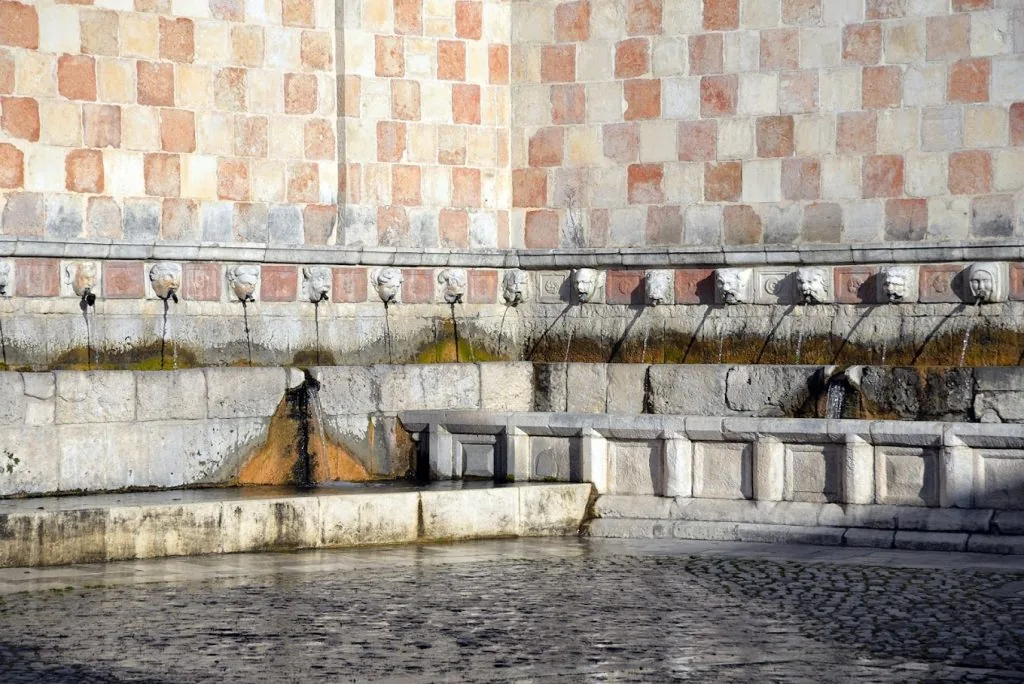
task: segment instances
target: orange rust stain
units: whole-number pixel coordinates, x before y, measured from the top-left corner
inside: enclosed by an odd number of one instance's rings
[[[276,485],[287,484],[292,481],[293,471],[298,455],[297,449],[299,429],[299,422],[290,416],[291,410],[286,400],[282,400],[271,420],[267,441],[243,464],[237,477],[237,483],[243,485]]]
[[[314,459],[314,478],[316,482],[347,481],[353,482],[370,480],[370,476],[366,469],[342,447],[327,441],[326,446],[326,459],[320,452],[324,446],[319,443],[319,438],[314,437],[315,444],[311,442],[310,451]]]

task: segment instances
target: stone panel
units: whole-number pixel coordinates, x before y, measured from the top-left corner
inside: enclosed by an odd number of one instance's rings
[[[182,370],[170,373],[162,372],[141,372],[136,374],[137,390],[137,420],[142,421],[167,420],[173,419],[192,420],[206,418],[206,380],[202,370]]]
[[[658,439],[649,441],[631,442],[609,441],[609,492],[615,494],[654,495],[663,491],[664,471],[661,443]]]
[[[726,403],[726,378],[730,368],[720,365],[653,365],[648,369],[650,390],[649,401],[651,413],[659,414],[710,415],[726,415],[733,413]]]
[[[840,445],[802,445],[788,444],[785,448],[785,500],[808,502],[836,502],[840,500],[844,450]]]
[[[875,457],[876,503],[922,506],[938,506],[938,454],[937,450],[905,447],[875,446]]]
[[[981,459],[980,482],[976,494],[976,505],[986,507],[1008,509],[1024,509],[1024,450],[993,450],[985,449],[975,451],[975,456]]]
[[[135,374],[129,371],[67,372],[55,372],[57,397],[56,416],[57,422],[63,424],[83,423],[96,424],[129,421],[135,419]]]
[[[208,368],[206,370],[208,413],[209,418],[264,417],[272,416],[283,398],[286,385],[286,373],[284,368]]]
[[[531,472],[531,480],[540,481],[557,481],[566,482],[570,480],[572,470],[572,454],[577,451],[572,439],[560,437],[532,436],[530,440]]]
[[[695,498],[750,499],[752,495],[752,445],[744,443],[709,442],[694,442],[693,469],[693,493]]]

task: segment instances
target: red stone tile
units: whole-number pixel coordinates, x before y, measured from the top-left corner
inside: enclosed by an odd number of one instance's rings
[[[15,62],[14,58],[9,51],[0,49],[0,94],[10,94],[14,91],[15,81]]]
[[[233,150],[235,156],[246,157],[266,157],[268,148],[268,122],[266,117],[260,116],[244,116],[240,115],[235,117],[233,129],[234,133]]]
[[[739,25],[739,0],[703,0],[703,28],[707,31],[724,31],[737,29]]]
[[[678,161],[710,161],[715,159],[717,154],[717,122],[713,120],[705,121],[688,121],[680,122],[677,135],[678,147]]]
[[[222,289],[221,265],[213,263],[184,263],[182,269],[182,296],[185,300],[198,301],[220,301]]]
[[[576,78],[576,47],[573,43],[566,45],[546,45],[542,47],[541,58],[541,77],[543,82],[574,82]]]
[[[416,206],[422,204],[421,193],[421,170],[419,166],[409,165],[393,165],[392,170],[392,202],[399,205]]]
[[[715,286],[714,277],[714,269],[677,269],[675,273],[675,304],[706,304],[713,303]]]
[[[742,163],[735,162],[710,162],[705,164],[704,175],[704,197],[706,201],[737,201],[740,197],[742,189]]]
[[[338,215],[338,206],[331,204],[307,204],[303,209],[303,223],[304,245],[326,245],[333,234]]]
[[[304,150],[306,159],[315,160],[331,160],[335,158],[337,146],[332,122],[326,119],[311,119],[304,122]]]
[[[606,286],[605,291],[606,303],[610,305],[630,305],[637,306],[645,304],[643,272],[632,270],[608,270],[606,274]]]
[[[920,267],[919,275],[920,291],[920,302],[925,303],[952,303],[961,301],[958,291],[959,276],[963,268],[963,264],[941,264],[939,265],[925,265]]]
[[[16,259],[14,268],[15,278],[14,295],[24,297],[56,297],[59,292],[59,262],[54,259]]]
[[[873,284],[878,271],[877,267],[865,266],[836,266],[833,272],[836,303],[849,304],[877,303],[876,290]]]
[[[174,107],[174,66],[169,63],[158,63],[137,61],[137,98],[138,104],[144,105]]]
[[[959,12],[964,12],[976,10],[990,9],[992,6],[992,0],[953,0],[952,3],[953,10]]]
[[[791,70],[799,68],[799,33],[797,29],[789,28],[763,30],[761,34],[760,53],[760,66],[762,70]]]
[[[296,266],[286,265],[268,265],[262,265],[260,279],[260,299],[269,302],[288,302],[296,300],[298,288],[298,274]]]
[[[313,27],[315,23],[313,0],[282,0],[282,23],[287,26]]]
[[[1010,144],[1016,146],[1024,145],[1024,102],[1016,102],[1011,105],[1009,111],[1009,120]]]
[[[308,74],[301,74],[285,73],[284,78],[284,105],[286,114],[311,114],[316,110],[318,102],[318,88],[316,75]]]
[[[375,40],[375,75],[383,77],[389,76],[396,77],[404,76],[404,43],[402,37],[376,35]]]
[[[311,203],[319,200],[319,169],[316,163],[307,163],[295,162],[288,165],[287,194],[288,202]]]
[[[893,66],[884,66],[882,67],[864,67],[862,77],[862,104],[864,108],[880,108],[899,107],[902,100],[902,73],[899,67]]]
[[[877,64],[881,57],[882,38],[881,31],[881,24],[877,22],[846,25],[843,30],[842,58],[844,62],[871,65]]]
[[[417,121],[421,119],[421,99],[420,82],[413,80],[396,79],[391,81],[391,115],[393,119]]]
[[[663,171],[663,164],[630,164],[627,171],[628,197],[630,204],[657,204],[664,201],[664,194],[662,189]]]
[[[468,232],[469,220],[468,213],[464,210],[441,209],[439,216],[439,234],[441,246],[447,248],[468,248]],[[517,169],[513,174],[519,173]]]
[[[626,103],[626,110],[623,118],[628,121],[635,120],[655,119],[661,117],[661,79],[632,79],[623,82],[623,92]]]
[[[406,304],[431,303],[434,297],[434,272],[429,269],[402,269],[403,278],[402,291],[402,302]]]
[[[524,244],[527,249],[552,249],[560,246],[560,226],[558,212],[550,210],[535,210],[526,212],[525,223]]]
[[[634,78],[646,75],[650,70],[650,43],[647,37],[639,37],[620,41],[615,48],[615,65],[614,70],[615,78]]]
[[[161,239],[168,241],[190,241],[197,239],[199,223],[197,202],[193,200],[176,198],[165,198],[162,203],[160,229],[159,234]]]
[[[903,158],[898,155],[878,155],[864,158],[862,170],[863,182],[863,197],[867,198],[882,197],[898,197],[903,194],[904,178],[904,169]]]
[[[648,35],[661,34],[663,13],[662,0],[626,0],[626,27],[628,35]]]
[[[897,241],[918,241],[924,239],[928,225],[928,216],[927,201],[923,199],[890,199],[886,201],[886,219],[884,236],[886,240]]]
[[[84,142],[87,147],[93,147],[97,148],[108,147],[116,148],[120,147],[121,137],[121,107],[114,105],[102,105],[84,104],[83,108]]]
[[[784,23],[788,24],[813,25],[819,22],[821,15],[821,0],[782,0],[782,18]]]
[[[332,301],[340,303],[361,303],[367,301],[368,285],[368,278],[367,269],[362,267],[338,267],[332,269]]]
[[[794,143],[794,124],[792,116],[769,116],[756,119],[756,140],[758,157],[786,157],[792,155]]]
[[[586,109],[585,105],[586,101],[585,88],[583,84],[560,84],[551,86],[552,122],[556,124],[585,123]]]
[[[378,243],[381,247],[407,245],[410,240],[410,223],[408,214],[405,208],[401,206],[392,205],[377,208],[377,221]]]
[[[245,0],[210,0],[209,6],[213,17],[227,21],[242,21],[245,17]]]
[[[779,95],[779,102],[780,110],[785,113],[795,113],[812,112],[818,108],[818,72],[813,70],[806,71],[786,72],[780,74]]]
[[[645,240],[647,245],[680,245],[683,241],[683,221],[681,207],[677,205],[667,205],[663,206],[648,206],[645,230]]]
[[[738,81],[735,74],[715,76],[702,76],[700,89],[701,95],[701,116],[705,118],[724,116],[735,114],[736,108]]]
[[[144,264],[140,262],[107,261],[102,268],[103,284],[103,297],[109,299],[142,299],[145,295]]]
[[[58,79],[58,89],[61,95],[69,99],[75,100],[96,101],[96,80],[95,59],[89,56],[77,55],[62,55],[58,60],[57,71]]]
[[[528,159],[530,167],[558,166],[562,164],[564,147],[564,129],[560,127],[548,127],[537,130],[529,140],[528,149]]]
[[[250,200],[249,175],[249,165],[247,160],[241,159],[218,159],[217,171],[218,179],[218,198],[231,200],[246,201]]]
[[[488,46],[489,83],[494,84],[509,84],[509,45],[496,44]]]
[[[602,127],[603,141],[603,152],[604,156],[617,162],[624,163],[636,161],[638,157],[639,144],[638,133],[636,123],[622,123],[606,124]]]
[[[402,159],[406,150],[406,127],[403,122],[379,121],[377,125],[377,160],[383,162],[396,162]]]
[[[65,186],[67,191],[100,194],[104,191],[104,173],[102,151],[91,149],[77,149],[69,152],[65,160]]]
[[[926,59],[931,60],[946,60],[969,56],[970,52],[970,16],[965,14],[956,14],[948,16],[931,16],[926,19]]]
[[[586,41],[589,37],[590,4],[589,0],[577,0],[570,2],[563,2],[556,6],[555,13],[555,23],[556,41],[561,42]]]
[[[512,174],[513,207],[543,207],[547,205],[547,172],[540,168],[528,168],[526,169],[513,169]]]
[[[781,183],[784,197],[789,200],[814,200],[820,198],[820,161],[816,158],[796,158],[783,160]]]
[[[168,152],[194,152],[196,148],[196,139],[194,113],[192,111],[175,109],[162,109],[160,113],[160,124],[161,150]],[[238,132],[237,123],[236,124],[236,137]],[[265,119],[263,119],[265,129]]]
[[[688,50],[689,54],[689,67],[691,75],[716,74],[722,72],[724,67],[724,46],[722,34],[716,33],[709,34],[699,34],[690,37]]]
[[[947,98],[949,102],[987,102],[989,98],[989,87],[991,68],[991,61],[987,58],[972,58],[961,60],[952,64],[949,71]]]
[[[1024,263],[1010,263],[1009,276],[1010,286],[1009,299],[1015,301],[1024,301]]]
[[[829,202],[814,202],[804,207],[804,212],[802,230],[804,241],[812,243],[822,243],[835,244],[841,241],[843,223],[842,210],[840,204]]]
[[[482,36],[483,14],[483,4],[477,0],[456,0],[455,7],[456,36],[460,38],[479,40]]]
[[[333,48],[330,33],[322,31],[303,31],[301,36],[300,51],[300,57],[304,67],[316,70],[331,70],[333,66]]]
[[[837,115],[837,125],[836,144],[837,152],[844,154],[873,154],[876,150],[877,124],[877,114],[873,112],[848,112]]]
[[[498,272],[493,269],[472,269],[468,271],[467,286],[467,304],[490,304],[496,302],[497,294]]]
[[[395,33],[400,34],[418,35],[423,33],[423,23],[422,0],[394,0],[394,23]]]
[[[452,206],[472,208],[481,206],[481,181],[480,170],[475,168],[466,168],[454,167],[452,171]]]
[[[762,233],[762,223],[760,217],[750,205],[726,205],[723,210],[724,242],[729,245],[739,245],[756,244],[761,241]]]
[[[0,143],[0,188],[11,189],[21,188],[23,184],[24,155],[21,150],[14,146],[8,143]]]
[[[443,80],[464,81],[466,72],[466,58],[465,43],[461,41],[439,40],[437,44],[437,78]]]
[[[161,59],[188,63],[192,62],[194,54],[194,25],[191,19],[183,18],[172,19],[160,16],[159,23],[159,52]]]
[[[453,121],[458,124],[481,124],[481,90],[479,85],[462,83],[452,84]]]
[[[164,197],[176,197],[180,195],[180,160],[177,154],[144,154],[144,177],[146,193],[150,195]]]
[[[0,110],[2,110],[2,118],[0,118],[0,127],[11,136],[34,142],[39,140],[40,130],[40,121],[38,103],[35,99],[18,97],[1,97],[0,102]]]
[[[907,0],[866,0],[866,6],[865,10],[866,18],[870,20],[891,19],[901,18],[907,15]]]
[[[30,49],[37,49],[39,45],[39,23],[37,11],[33,6],[17,2],[2,0],[0,4],[0,45],[5,45]]]
[[[957,151],[949,155],[949,166],[948,187],[950,192],[954,194],[984,194],[991,191],[992,171],[991,157],[989,152],[978,150]]]

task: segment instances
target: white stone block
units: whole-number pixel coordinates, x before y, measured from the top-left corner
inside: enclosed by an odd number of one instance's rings
[[[81,50],[79,15],[78,8],[72,5],[44,5],[39,6],[38,10],[39,34],[39,50],[56,54],[79,54]]]
[[[646,441],[617,441],[608,443],[609,459],[609,477],[608,488],[610,492],[618,494],[641,495],[654,495],[664,491],[664,465],[660,440],[648,440]]]
[[[524,486],[515,488],[519,495],[519,516],[520,526],[517,534],[529,536],[577,535],[584,520],[592,489],[589,484],[559,484],[555,485]]]
[[[284,368],[205,368],[208,406],[207,415],[212,418],[271,417],[284,397],[287,377]]]
[[[688,204],[700,202],[703,197],[703,163],[669,163],[664,165],[664,173],[662,187],[667,203],[680,204]]]
[[[737,113],[741,115],[766,115],[778,112],[778,94],[779,78],[777,73],[739,73],[738,90]]]
[[[801,69],[837,67],[841,62],[841,31],[839,27],[828,26],[824,27],[811,27],[800,29],[800,65]]]
[[[420,493],[423,525],[422,538],[433,540],[486,537],[514,536],[521,530],[519,512],[519,487],[490,489],[471,489],[437,492],[425,491]]]
[[[206,419],[206,386],[204,373],[200,370],[182,370],[171,372],[138,372],[136,376],[138,402],[137,409],[137,420],[146,421],[178,419],[183,420]]]
[[[584,481],[592,483],[596,492],[602,494],[610,492],[610,468],[609,445],[607,440],[593,429],[584,430],[580,440],[581,476]]]
[[[640,153],[640,162],[669,162],[676,161],[678,157],[677,144],[677,134],[678,126],[675,122],[667,121],[645,121],[639,123]]]
[[[747,202],[774,202],[782,200],[781,183],[781,160],[760,160],[743,162],[742,184],[743,200]]]
[[[824,112],[835,112],[856,111],[860,110],[862,105],[861,90],[861,68],[839,68],[837,69],[827,69],[820,72],[819,79],[819,109]]]
[[[533,379],[533,365],[529,363],[484,363],[479,365],[481,380],[481,393],[482,409],[488,411],[533,411],[534,394]]]
[[[719,159],[749,159],[754,157],[755,147],[755,120],[750,118],[728,118],[719,120],[718,129],[717,150]]]
[[[888,109],[879,111],[877,122],[877,153],[882,154],[902,153],[917,148],[919,139],[919,123],[920,115],[918,111],[913,109]]]
[[[693,496],[699,498],[740,499],[751,499],[753,494],[752,473],[752,445],[741,443],[695,442],[693,458]]]
[[[101,371],[91,372],[57,371],[55,375],[56,381],[56,421],[61,424],[83,423],[96,424],[131,421],[135,419],[135,374],[129,371]]]
[[[875,486],[874,481],[874,448],[863,439],[854,435],[849,435],[846,439],[843,456],[842,501],[849,504],[869,504],[874,503]]]
[[[273,498],[250,500],[223,501],[221,514],[222,552],[231,553],[271,549],[283,550],[316,548],[320,546],[322,528],[319,501],[317,497],[300,498],[291,497],[278,499]]]
[[[990,91],[991,101],[1007,103],[1024,100],[1024,54],[993,58],[991,67],[992,71]]]
[[[878,200],[863,200],[865,201],[844,202],[843,207],[843,241],[853,243],[876,242],[882,240],[882,229],[884,225],[885,213],[883,202]]]
[[[1012,52],[1012,33],[1010,25],[1010,10],[983,11],[972,12],[970,16],[970,50],[971,56],[976,57],[990,56]]]
[[[320,509],[323,545],[328,547],[373,544],[406,543],[416,540],[418,533],[418,518],[419,496],[416,492],[376,493],[372,495],[345,495],[320,497]]]
[[[794,145],[797,156],[817,156],[835,153],[835,121],[833,117],[821,115],[794,116]]]
[[[662,78],[662,114],[665,119],[676,119],[691,120],[699,117],[700,107],[700,82],[699,78],[678,77]]]
[[[947,155],[938,153],[917,153],[911,152],[906,155],[905,172],[907,195],[914,197],[930,197],[947,194],[947,168],[946,163]]]
[[[1020,191],[1024,186],[1024,149],[1018,148],[1011,148],[997,151],[994,157],[993,174],[993,186],[997,191],[1006,192]]]
[[[929,222],[928,233],[929,239],[949,240],[963,239],[967,238],[970,220],[970,198],[958,197],[937,197],[928,200],[928,218]]]
[[[723,34],[723,64],[725,73],[734,73],[757,72],[760,54],[760,39],[758,31],[730,31]],[[769,4],[770,0],[766,0],[763,4]]]
[[[858,199],[861,195],[861,161],[859,157],[841,156],[822,157],[821,168],[821,182],[822,198],[827,199]]]
[[[909,65],[903,75],[903,101],[906,106],[937,106],[945,103],[947,84],[947,65],[943,62],[932,62],[928,63]]]

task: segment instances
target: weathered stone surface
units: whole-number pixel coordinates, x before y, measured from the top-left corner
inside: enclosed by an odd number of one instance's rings
[[[422,521],[423,519],[422,536],[427,539],[447,539],[495,536],[515,536],[520,528],[518,488],[504,488],[499,489],[463,490],[444,492],[421,491]]]
[[[854,528],[846,529],[844,537],[844,543],[848,546],[864,547],[887,548],[892,548],[895,535],[895,531],[878,530]]]
[[[54,373],[56,380],[56,419],[59,424],[76,424],[81,423],[100,424],[114,422],[132,421],[135,417],[135,374],[129,371],[113,371],[69,372],[59,371]]]
[[[665,519],[670,517],[670,510],[673,504],[673,499],[662,497],[607,494],[597,498],[594,507],[595,516],[601,518],[634,518]]]
[[[910,531],[896,531],[894,539],[894,547],[902,549],[934,551],[962,551],[966,550],[968,534],[962,533],[918,532]]]
[[[200,555],[221,552],[221,504],[216,502],[203,503],[191,502],[188,504],[144,507],[138,506],[113,507],[108,510],[104,530],[104,541],[106,560],[110,561],[184,555]]]
[[[209,368],[204,371],[206,375],[208,411],[209,418],[264,417],[272,416],[283,398],[286,385],[286,371],[282,368]]]
[[[566,383],[567,393],[566,411],[580,413],[605,413],[607,389],[607,365],[594,363],[575,363],[568,366]]]
[[[527,536],[556,535],[573,535],[577,534],[584,520],[592,492],[591,486],[587,484],[534,486],[517,487],[519,501],[520,535]]]
[[[768,416],[793,416],[808,402],[810,395],[810,383],[818,369],[813,367],[791,366],[742,366],[729,369],[726,381],[726,390],[725,394],[727,406],[734,411],[747,415]]]
[[[606,366],[607,382],[606,412],[610,413],[634,415],[643,413],[645,406],[647,366],[640,364],[610,364]]]
[[[390,366],[376,367],[380,391],[379,410],[387,412],[420,409],[478,409],[480,405],[480,379],[478,367],[473,364],[431,364],[398,367]]]
[[[609,492],[616,494],[639,495],[644,494],[653,495],[663,490],[664,472],[660,441],[654,440],[629,442],[609,441]]]
[[[327,547],[353,545],[408,542],[416,539],[418,532],[417,519],[420,496],[415,492],[399,493],[376,493],[370,496],[343,496],[325,497],[321,499],[322,533],[323,545]]]
[[[649,368],[649,406],[652,413],[711,416],[721,416],[734,413],[726,404],[726,378],[729,370],[727,366],[707,365],[654,365]]]
[[[534,380],[535,394],[534,405],[536,411],[545,412],[561,412],[567,410],[567,364],[534,364]]]
[[[533,365],[529,363],[483,363],[478,365],[480,371],[481,405],[482,410],[503,411],[533,411],[534,391],[533,383],[534,379]]]
[[[2,372],[0,376],[0,425],[19,425],[25,420],[25,386],[22,374],[13,372]]]
[[[173,372],[140,372],[136,374],[137,392],[137,421],[170,420],[174,419],[193,420],[206,418],[206,376],[202,370],[182,370]]]
[[[279,550],[309,548],[316,548],[320,543],[322,529],[319,502],[316,497],[302,498],[291,497],[279,499],[238,500],[224,503],[221,516],[222,552],[229,553],[249,551],[259,549],[274,549]]]
[[[320,383],[319,398],[325,415],[368,413],[378,409],[379,390],[377,384],[377,373],[374,368],[363,366],[324,366],[312,369],[312,376]]]
[[[59,466],[59,448],[57,442],[57,431],[51,428],[27,427],[0,428],[0,496],[9,496],[19,494],[40,494],[54,491],[58,480]]]

